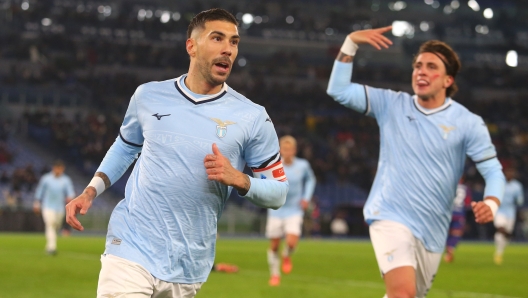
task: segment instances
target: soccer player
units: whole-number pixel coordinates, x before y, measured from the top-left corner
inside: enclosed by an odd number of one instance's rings
[[[357,31],[348,35],[334,64],[327,91],[336,101],[350,108],[376,119],[380,129],[380,153],[377,173],[364,209],[364,216],[369,226],[374,252],[386,286],[386,297],[424,297],[431,286],[441,260],[451,216],[451,209],[457,184],[463,172],[466,155],[474,161],[486,184],[484,201],[471,203],[477,223],[483,224],[492,221],[503,194],[505,180],[486,126],[482,119],[451,98],[456,91],[455,77],[460,67],[460,62],[455,52],[445,43],[433,40],[423,43],[413,61],[412,85],[415,95],[351,83],[353,60],[359,45],[369,44],[380,50],[393,44],[384,34],[392,29],[388,27]]]
[[[444,260],[449,263],[453,262],[454,258],[454,252],[458,243],[462,237],[464,233],[465,221],[465,202],[467,195],[467,186],[463,184],[462,179],[458,185],[456,191],[456,195],[453,203],[452,216],[451,221],[449,227],[448,237],[446,243],[446,247],[445,251]]]
[[[39,182],[35,192],[35,201],[33,207],[35,213],[41,213],[45,224],[46,248],[47,253],[55,256],[57,247],[57,230],[61,227],[65,212],[64,210],[66,202],[72,199],[75,195],[73,185],[71,179],[64,173],[65,169],[65,164],[60,160],[56,160],[53,164],[52,171],[43,175]]]
[[[225,84],[237,55],[240,38],[237,27],[238,23],[232,14],[222,9],[212,9],[198,13],[191,21],[187,33],[186,49],[190,58],[189,72],[175,79],[144,84],[137,88],[131,100],[118,136],[97,170],[93,179],[81,195],[67,205],[67,221],[76,230],[84,230],[75,214],[86,214],[96,196],[118,180],[133,161],[137,160],[126,186],[125,197],[114,209],[109,223],[105,251],[101,258],[102,265],[98,284],[97,297],[131,296],[136,297],[194,297],[211,272],[214,260],[218,220],[232,189],[258,206],[277,209],[284,204],[288,187],[280,159],[278,139],[272,122],[264,109],[233,90]],[[257,179],[241,173],[245,164],[258,172]],[[261,172],[268,179],[260,179]]]
[[[505,169],[505,174],[507,182],[506,184],[504,197],[498,210],[494,222],[496,232],[494,236],[496,250],[495,248],[494,261],[496,265],[501,265],[503,260],[503,253],[505,248],[508,244],[509,240],[512,236],[514,229],[516,217],[516,206],[522,206],[524,200],[523,187],[519,181],[515,179],[516,175],[516,171],[515,168],[511,166]]]
[[[281,238],[285,236],[286,244],[282,251],[282,270],[285,274],[289,274],[292,270],[293,266],[291,257],[298,243],[301,234],[304,212],[308,207],[314,191],[316,183],[315,176],[307,160],[296,157],[297,149],[296,139],[288,135],[280,138],[280,152],[285,172],[290,186],[284,206],[277,210],[268,210],[266,230],[266,235],[270,240],[270,247],[267,254],[269,267],[271,276],[269,282],[270,286],[280,286],[280,272],[279,267],[281,263],[278,252],[280,244]]]

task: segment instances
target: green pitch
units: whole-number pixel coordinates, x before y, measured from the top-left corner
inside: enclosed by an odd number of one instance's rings
[[[267,240],[245,240],[220,238],[217,247],[217,261],[237,264],[241,268],[237,274],[212,273],[197,297],[229,298],[292,297],[310,298],[331,297],[382,297],[384,293],[383,283],[379,275],[370,242],[357,241],[303,240],[293,259],[295,268],[289,276],[283,276],[281,287],[271,288],[267,285],[268,273],[266,258]],[[31,234],[0,234],[0,298],[69,297],[95,297],[98,274],[100,267],[99,257],[104,247],[104,237],[72,237],[59,239],[57,256],[49,256],[44,253],[44,236]],[[457,252],[455,262],[451,264],[442,264],[429,297],[509,298],[516,297],[528,297],[528,245],[512,245],[507,248],[502,266],[495,266],[492,262],[493,246],[489,244],[462,243]]]

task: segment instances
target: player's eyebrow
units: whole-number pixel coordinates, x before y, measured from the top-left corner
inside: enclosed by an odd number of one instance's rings
[[[221,37],[226,37],[226,34],[220,31],[212,31],[209,35],[217,34],[218,35],[223,36]],[[240,36],[235,34],[236,35],[231,36],[230,38],[240,39]]]

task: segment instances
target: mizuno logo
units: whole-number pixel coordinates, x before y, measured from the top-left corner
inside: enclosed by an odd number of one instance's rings
[[[268,121],[271,123],[272,123],[271,119],[269,118],[270,117],[266,118],[265,122],[269,122]]]
[[[155,116],[159,121],[162,117],[166,116],[170,116],[172,114],[160,115],[157,113],[152,115],[153,116]]]
[[[227,126],[230,125],[236,124],[236,122],[230,121],[229,120],[223,121],[221,119],[213,118],[209,118],[218,124],[216,127],[216,135],[221,138],[223,138],[227,133]]]
[[[410,122],[415,120],[417,119],[411,116],[406,116]]]

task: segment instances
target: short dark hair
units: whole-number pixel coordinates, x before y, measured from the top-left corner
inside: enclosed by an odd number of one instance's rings
[[[461,63],[458,56],[454,50],[450,46],[445,43],[441,41],[435,40],[431,40],[426,42],[421,45],[418,52],[415,56],[413,60],[413,66],[419,54],[427,52],[437,55],[444,64],[447,74],[455,78],[457,74],[461,67]],[[458,90],[455,80],[452,85],[446,89],[446,96],[449,97],[453,96]]]
[[[60,159],[58,159],[53,162],[53,167],[65,167],[65,163]]]
[[[223,9],[219,8],[214,8],[212,9],[206,10],[199,13],[192,19],[188,27],[187,34],[187,38],[190,38],[193,31],[197,28],[203,29],[205,27],[205,23],[209,21],[216,21],[218,20],[230,22],[238,26],[238,22],[234,16],[229,12]]]

